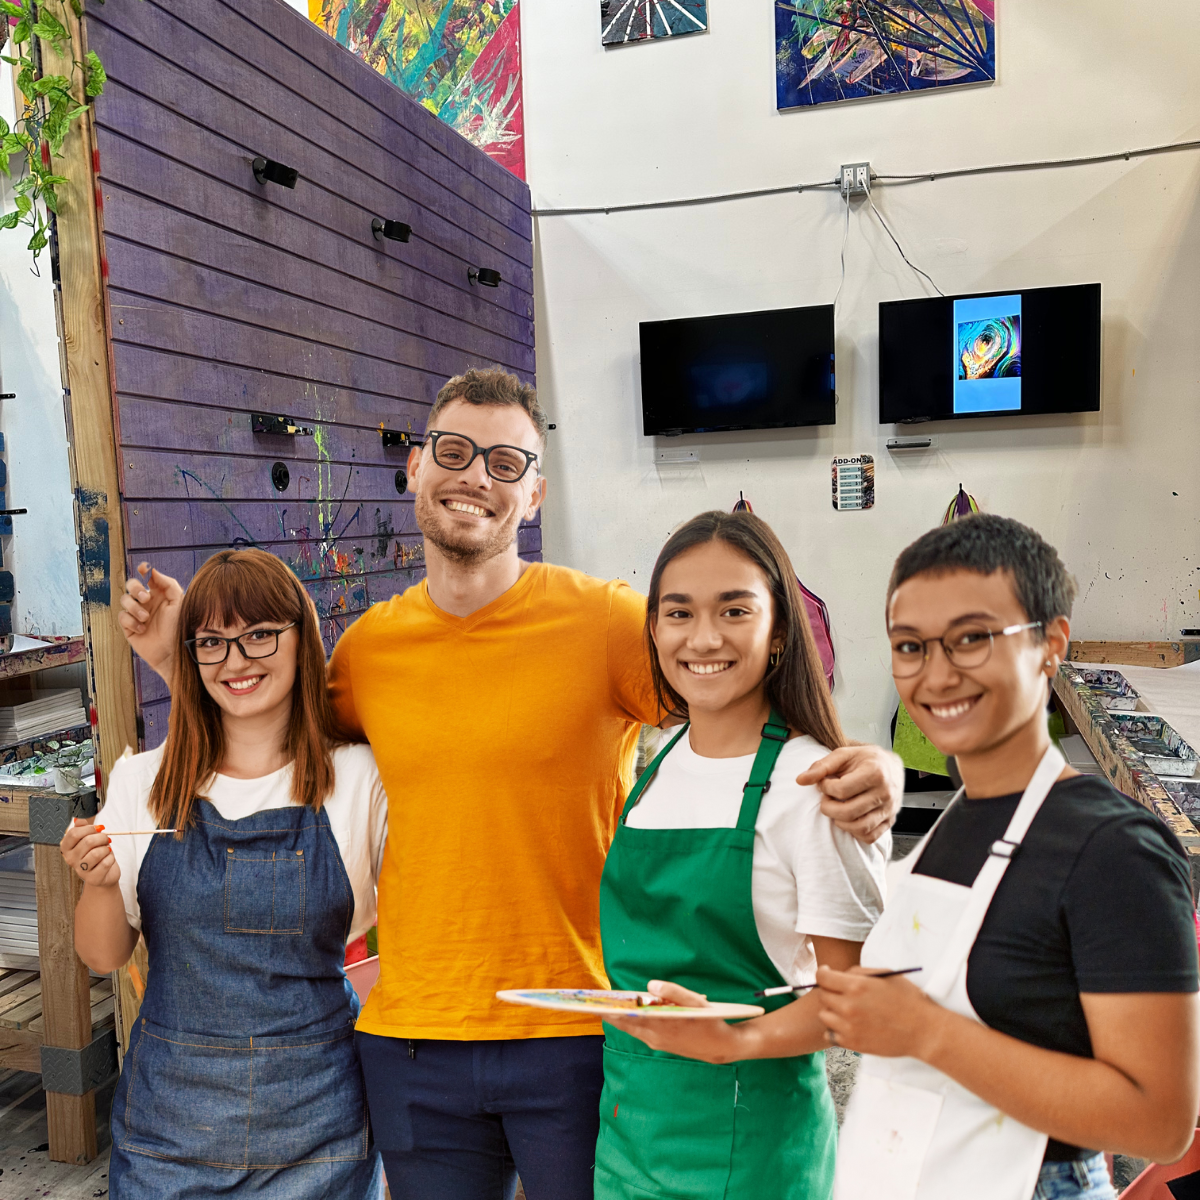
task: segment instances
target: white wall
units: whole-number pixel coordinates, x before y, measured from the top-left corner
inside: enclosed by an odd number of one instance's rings
[[[16,632],[65,635],[82,633],[76,542],[50,258],[48,249],[38,259],[39,276],[32,273],[28,228],[0,232],[0,392],[16,392],[16,399],[0,401],[0,430],[4,432],[8,482],[5,494],[7,508],[27,507],[29,514],[14,517],[14,537],[1,539],[5,567],[14,573],[17,592],[13,608],[13,626]],[[6,64],[0,67],[0,114],[11,124],[15,119],[11,68]],[[0,178],[0,201],[5,212],[12,209],[11,181]]]
[[[536,220],[538,376],[542,398],[558,425],[547,467],[551,486],[544,519],[546,558],[645,587],[654,558],[670,528],[699,510],[731,507],[741,488],[783,538],[804,581],[830,604],[839,658],[837,697],[851,735],[886,741],[894,694],[886,666],[881,600],[895,553],[939,519],[961,481],[985,509],[1027,521],[1057,545],[1081,584],[1074,627],[1079,637],[1163,638],[1200,621],[1200,153],[1189,152],[1105,165],[879,188],[874,198],[914,259],[949,293],[1101,280],[1104,306],[1104,388],[1100,415],[988,419],[920,426],[939,440],[936,451],[891,457],[883,444],[902,430],[877,424],[877,303],[932,292],[904,265],[868,211],[853,211],[838,322],[838,424],[824,429],[684,437],[665,444],[700,448],[698,467],[654,467],[655,440],[641,437],[636,327],[643,320],[831,302],[838,286],[842,211],[836,194],[825,192],[647,213]],[[1096,153],[1200,137],[1200,10],[1192,0],[1168,0],[1129,37],[1128,6],[1113,0],[1007,0],[999,7],[997,84],[781,113],[775,110],[773,8],[769,0],[710,0],[710,33],[603,51],[594,1],[522,0],[529,175],[536,207],[619,204],[833,178],[840,163],[868,159],[884,174]],[[830,504],[830,458],[865,451],[877,456],[877,504],[869,513],[836,513]]]

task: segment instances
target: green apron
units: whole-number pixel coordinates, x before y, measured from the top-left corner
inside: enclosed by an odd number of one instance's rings
[[[638,1039],[606,1025],[605,1074],[596,1165],[595,1200],[827,1200],[831,1192],[835,1157],[836,1121],[824,1071],[824,1053],[714,1065],[651,1050]],[[627,801],[604,870],[599,899],[605,966],[612,988],[643,990],[651,977],[673,981],[718,1001],[750,1002],[756,990],[786,983],[760,943],[752,906],[752,868],[756,818],[776,761],[789,732],[773,711],[764,729],[735,828],[649,829],[627,827],[625,818],[667,754],[686,733],[686,725],[642,774]],[[787,996],[762,1001],[769,1010],[791,1002]]]

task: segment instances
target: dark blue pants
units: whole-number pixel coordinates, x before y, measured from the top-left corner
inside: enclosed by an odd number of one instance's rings
[[[406,1040],[361,1033],[355,1035],[365,1078],[375,1142],[381,1152],[393,1200],[513,1200],[518,1173],[528,1200],[592,1200],[600,1095],[603,1085],[602,1036],[485,1041]]]

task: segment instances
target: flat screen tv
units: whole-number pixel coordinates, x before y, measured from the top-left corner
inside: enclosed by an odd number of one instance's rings
[[[880,423],[905,423],[998,415],[1090,412],[1099,410],[1101,363],[1101,291],[1099,283],[880,303],[879,310],[879,353]]]
[[[640,323],[643,432],[646,436],[719,431],[794,427],[835,423],[833,305],[817,306]]]

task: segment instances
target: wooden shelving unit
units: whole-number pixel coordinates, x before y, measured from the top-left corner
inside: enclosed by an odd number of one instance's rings
[[[85,639],[81,636],[64,639],[45,640],[42,646],[16,650],[6,655],[0,655],[0,680],[23,676],[49,669],[84,661],[86,654]]]
[[[46,1020],[43,1008],[43,979],[39,971],[0,968],[0,1068],[41,1073],[41,1047],[44,1041]],[[93,1032],[113,1030],[115,1001],[111,976],[92,981],[88,996]]]

